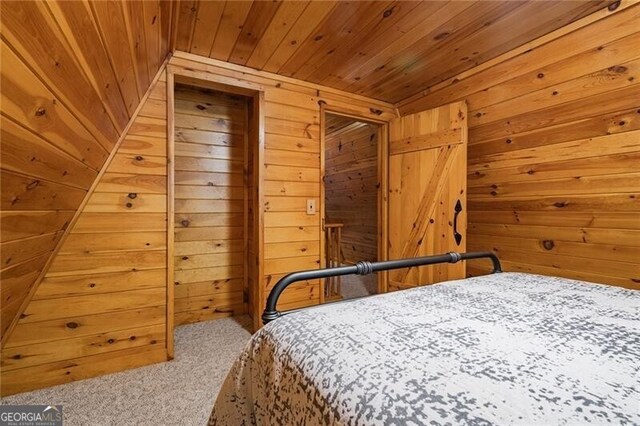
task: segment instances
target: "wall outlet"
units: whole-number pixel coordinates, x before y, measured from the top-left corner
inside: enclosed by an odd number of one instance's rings
[[[308,199],[307,202],[307,215],[315,215],[316,213],[316,200],[314,199]]]

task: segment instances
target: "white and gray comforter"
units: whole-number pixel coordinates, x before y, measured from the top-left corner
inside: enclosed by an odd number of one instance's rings
[[[456,281],[309,309],[273,321],[254,335],[230,372],[217,399],[209,422],[213,425],[393,425],[496,424],[640,424],[640,292],[570,280],[517,273],[504,273]]]

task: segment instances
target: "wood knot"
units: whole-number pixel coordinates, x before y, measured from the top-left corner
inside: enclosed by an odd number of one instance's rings
[[[537,79],[538,78],[540,79],[544,77],[544,74],[542,73],[538,73],[537,75]]]
[[[128,208],[130,208],[134,205],[133,204],[129,202],[124,205]]]
[[[189,257],[188,256],[184,256],[183,255],[182,260],[186,260],[185,261],[189,259]]]
[[[30,190],[34,189],[39,185],[39,181],[37,180],[35,180],[31,182],[26,186],[27,191],[28,190]]]
[[[35,116],[38,117],[44,116],[46,113],[46,109],[42,107],[39,107],[35,112]]]
[[[553,249],[555,245],[553,241],[551,240],[545,240],[544,239],[543,244],[544,249],[548,250],[552,250]]]
[[[110,339],[108,339],[107,343],[110,344],[116,343],[114,342],[116,341],[112,338]]]
[[[137,161],[141,161],[145,159],[141,156],[139,155],[135,157],[136,162]]]
[[[626,72],[628,69],[627,67],[619,65],[615,65],[608,68],[608,71],[615,73],[621,74]]]
[[[126,196],[128,196],[128,198],[133,199],[137,198],[137,193],[130,193]]]
[[[92,282],[90,284],[89,282],[89,287],[92,288],[96,287],[96,284]]]
[[[383,112],[384,111],[377,109],[371,108],[369,109],[371,113],[378,116],[382,114]]]
[[[76,329],[78,327],[78,323],[74,322],[68,322],[67,324],[66,322],[66,327],[72,329]]]
[[[202,111],[207,109],[206,108],[206,107],[200,104],[196,105],[196,108]]]
[[[393,8],[392,8],[385,10],[383,14],[383,18],[387,18],[392,15],[393,11]]]
[[[553,204],[554,206],[558,208],[562,208],[566,206],[566,203],[564,202],[557,202]]]
[[[182,226],[187,227],[190,225],[190,221],[186,219],[185,219],[181,221]]]
[[[609,11],[615,11],[619,6],[621,2],[620,0],[617,1],[609,5],[608,8]]]
[[[434,40],[438,41],[446,38],[451,34],[448,32],[444,32],[437,34],[434,38]]]

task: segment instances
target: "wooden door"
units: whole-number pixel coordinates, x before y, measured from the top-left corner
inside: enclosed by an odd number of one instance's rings
[[[466,247],[466,225],[467,215],[466,190],[467,142],[467,109],[464,101],[394,119],[389,125],[389,221],[388,238],[389,260],[446,253],[450,251],[464,252]],[[463,262],[456,264],[447,264],[399,270],[389,272],[388,290],[395,290],[465,277],[465,267]]]

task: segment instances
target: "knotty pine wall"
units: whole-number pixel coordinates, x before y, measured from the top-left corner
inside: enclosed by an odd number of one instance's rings
[[[41,283],[1,352],[1,394],[6,395],[167,360],[167,164],[166,73],[163,73],[142,108],[52,263]]]
[[[248,126],[247,119],[249,98],[181,85],[177,85],[175,91],[175,242],[174,246],[175,264],[175,312],[177,325],[247,313],[245,299],[245,240],[247,236],[244,169]]]
[[[318,268],[320,263],[321,215],[306,215],[306,199],[314,199],[319,203],[321,174],[319,150],[320,122],[320,104],[324,103],[328,107],[375,119],[389,119],[396,116],[390,104],[300,81],[177,51],[168,64],[172,69],[199,74],[200,78],[218,79],[232,85],[234,81],[252,83],[264,91],[265,134],[264,145],[264,194],[263,211],[254,214],[264,214],[264,279],[255,296],[261,306],[265,303],[268,293],[277,280],[287,273],[298,270]],[[294,284],[283,294],[279,308],[295,308],[320,303],[319,282]]]
[[[0,47],[2,64],[1,75],[2,133],[1,182],[1,224],[2,278],[0,329],[3,345],[10,328],[28,301],[61,237],[113,148],[126,127],[169,51],[170,2],[162,1],[130,2],[4,1],[0,3],[2,25]]]
[[[640,5],[636,4],[613,12],[601,11],[543,38],[487,66],[477,67],[402,103],[399,110],[403,113],[429,108],[465,98],[469,107],[469,166],[468,170],[469,202],[468,250],[493,249],[498,253],[506,270],[554,275],[640,289],[640,48]],[[488,266],[470,262],[468,270],[473,275],[486,272]]]
[[[379,126],[361,122],[354,122],[336,131],[327,131],[325,147],[325,181],[326,223],[343,223],[341,249],[345,263],[355,263],[361,260],[378,261],[378,132]]]

